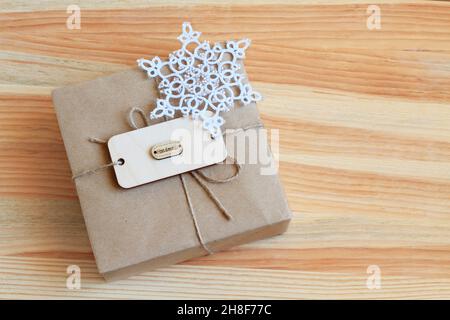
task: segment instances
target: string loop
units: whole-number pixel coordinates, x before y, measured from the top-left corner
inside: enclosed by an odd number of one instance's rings
[[[140,108],[138,107],[134,107],[129,110],[128,117],[127,117],[129,125],[134,129],[139,129],[139,128],[135,121],[135,115],[136,113],[140,115],[143,120],[145,124],[145,126],[149,126],[150,124],[150,122],[144,111]]]

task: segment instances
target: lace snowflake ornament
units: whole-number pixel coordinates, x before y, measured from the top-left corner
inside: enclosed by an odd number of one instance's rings
[[[182,48],[171,53],[167,61],[163,61],[158,56],[150,60],[142,59],[137,60],[138,66],[145,71],[150,78],[156,78],[160,95],[155,108],[149,116],[153,119],[165,116],[173,117],[178,109],[185,116],[191,115],[195,119],[201,119],[204,129],[208,130],[213,137],[217,136],[225,120],[219,114],[231,110],[237,100],[246,106],[252,102],[261,100],[261,95],[252,89],[251,85],[244,81],[245,77],[240,71],[240,60],[245,59],[245,50],[250,46],[250,40],[228,41],[223,45],[217,42],[213,46],[207,41],[199,42],[201,33],[193,30],[190,24],[185,22],[183,26],[182,34],[177,38],[182,44]]]

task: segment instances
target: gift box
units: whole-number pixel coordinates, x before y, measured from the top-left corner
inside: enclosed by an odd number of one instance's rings
[[[215,252],[237,245],[280,234],[285,231],[291,218],[291,214],[277,174],[262,174],[263,164],[259,163],[250,164],[242,163],[238,178],[219,184],[203,181],[233,217],[229,220],[224,218],[216,204],[193,176],[188,173],[183,174],[185,185],[189,192],[190,207],[179,175],[128,189],[119,187],[112,167],[97,171],[93,174],[84,175],[74,180],[86,226],[99,272],[108,280],[120,279],[158,267],[172,264],[207,254],[206,247]],[[130,108],[138,106],[150,112],[158,96],[156,81],[148,78],[141,70],[136,68],[76,85],[55,89],[52,94],[54,105],[72,172],[76,175],[90,168],[95,168],[111,162],[107,146],[88,142],[88,138],[93,137],[106,140],[115,135],[132,130],[127,121],[127,113]],[[245,139],[246,128],[261,123],[255,102],[245,106],[236,105],[231,111],[224,114],[225,123],[222,130],[235,129],[234,135]],[[202,169],[206,175],[221,179],[233,173],[234,166],[229,164],[218,164]],[[150,125],[165,120],[157,118]],[[194,220],[191,210],[196,210]],[[270,155],[270,149],[262,150]],[[256,131],[264,129],[257,126]]]

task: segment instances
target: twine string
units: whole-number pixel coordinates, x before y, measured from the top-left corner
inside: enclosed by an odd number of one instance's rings
[[[127,118],[130,126],[135,129],[139,129],[138,125],[136,124],[134,115],[136,114],[136,113],[140,115],[143,120],[144,120],[145,126],[149,126],[150,124],[150,122],[144,111],[140,108],[138,107],[134,107],[130,109],[130,110]]]
[[[207,175],[199,169],[189,173],[205,192],[214,203],[227,220],[232,220],[233,217],[224,206],[220,200],[205,182],[218,184],[231,182],[237,178],[242,168],[235,158],[228,156],[227,159],[230,159],[235,167],[235,171],[233,175],[223,179],[213,178]],[[187,185],[184,174],[179,174],[182,186],[193,222],[198,240],[202,247],[208,254],[212,254],[213,252],[207,245],[204,239],[199,226],[197,217]],[[81,177],[91,175],[116,165],[122,165],[121,159],[104,165],[99,166],[95,168],[86,170],[72,176],[73,181]],[[144,120],[146,127],[150,125],[149,120],[146,116],[144,111],[141,108],[135,107],[128,112],[128,121],[131,127],[138,129],[134,117],[137,112]],[[261,122],[256,124],[232,130],[232,133],[249,130],[250,129],[262,127]],[[87,140],[92,143],[102,144],[106,144],[107,140],[91,137]],[[223,163],[227,163],[225,159]]]
[[[91,169],[86,170],[81,172],[77,174],[72,176],[73,181],[74,180],[80,177],[90,175],[98,172],[103,170],[104,169],[115,166],[116,165],[120,165],[120,164],[119,160],[117,160],[101,166]]]
[[[197,219],[190,196],[186,183],[185,179],[184,174],[180,174],[181,183],[183,188],[184,193],[186,198],[192,218],[196,232],[196,235],[200,243],[204,249],[208,254],[212,254],[213,252],[207,245],[203,238]]]

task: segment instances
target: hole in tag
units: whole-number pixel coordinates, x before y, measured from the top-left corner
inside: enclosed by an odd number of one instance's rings
[[[126,161],[122,158],[121,158],[117,160],[118,165],[122,166],[125,162]]]

